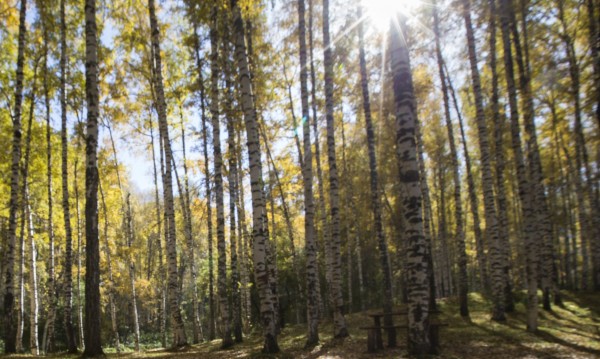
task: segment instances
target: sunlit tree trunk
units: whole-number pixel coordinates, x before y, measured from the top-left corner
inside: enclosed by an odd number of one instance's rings
[[[427,262],[427,248],[423,225],[421,180],[417,158],[417,149],[415,128],[417,123],[416,102],[412,80],[409,52],[406,40],[406,19],[404,15],[399,15],[399,29],[394,26],[390,26],[390,48],[391,69],[393,78],[394,106],[396,117],[396,148],[398,159],[400,196],[402,203],[403,224],[404,230],[403,239],[406,243],[406,263],[405,268],[407,272],[406,280],[408,299],[408,349],[411,354],[419,356],[429,354],[432,350],[429,334],[429,311],[430,299],[429,272],[430,268]]]
[[[133,320],[134,348],[138,353],[140,349],[140,333],[138,312],[137,305],[137,298],[135,284],[135,266],[132,253],[131,253],[133,244],[135,237],[135,233],[133,225],[133,215],[130,198],[130,193],[126,193],[126,227],[127,246],[129,250],[128,255],[129,275],[131,291],[131,308]]]
[[[329,256],[327,260],[328,265],[326,270],[330,272],[329,279],[329,296],[330,306],[333,313],[334,327],[334,337],[339,338],[349,336],[344,315],[344,303],[341,283],[342,279],[341,270],[341,256],[340,249],[341,245],[340,230],[339,185],[336,156],[335,141],[334,114],[334,99],[333,58],[330,38],[329,25],[329,0],[323,0],[323,36],[324,58],[325,89],[327,141],[328,156],[330,204],[331,230],[331,238],[325,245],[329,247]]]
[[[238,80],[241,96],[241,102],[247,134],[247,142],[252,195],[253,221],[252,239],[253,245],[254,273],[260,300],[260,314],[264,332],[264,339],[263,352],[270,353],[280,352],[277,340],[277,325],[275,321],[274,303],[271,290],[267,265],[266,251],[269,239],[269,233],[266,224],[266,209],[262,175],[260,140],[256,112],[253,95],[252,85],[244,36],[244,26],[237,0],[231,0],[230,4],[233,17],[233,41],[235,45],[234,57],[239,75]]]
[[[23,182],[21,194],[22,203],[21,214],[20,249],[19,282],[19,305],[17,337],[17,352],[23,352],[23,335],[25,324],[25,269],[27,252],[35,258],[33,236],[33,228],[29,192],[29,173],[31,146],[31,136],[35,104],[35,97],[37,89],[37,74],[38,64],[36,60],[34,71],[33,85],[30,96],[29,112],[26,132],[25,145],[25,150],[22,171]],[[31,353],[35,355],[39,354],[38,348],[37,329],[37,320],[38,314],[36,268],[35,260],[30,257],[29,264],[30,281],[29,292],[29,299],[31,306],[28,315],[30,323],[30,344]]]
[[[536,236],[538,237],[540,254],[539,261],[539,266],[541,281],[541,287],[543,291],[543,305],[546,310],[551,310],[550,294],[552,290],[557,288],[554,282],[554,248],[552,240],[552,231],[544,181],[544,178],[534,119],[535,111],[531,83],[531,73],[528,54],[527,16],[524,2],[521,2],[522,30],[519,35],[514,5],[510,7],[511,25],[515,58],[518,66],[519,76],[519,93],[521,97],[522,113],[525,136],[529,174],[535,220]],[[553,294],[558,294],[556,289]]]
[[[236,209],[238,198],[237,164],[238,166],[235,125],[236,119],[232,110],[234,97],[232,89],[233,85],[231,78],[231,64],[226,65],[225,69],[226,81],[226,88],[225,109],[227,120],[228,144],[228,163],[229,169],[228,174],[229,192],[230,232],[230,251],[231,285],[232,317],[232,328],[236,343],[242,342],[242,305],[240,287],[240,278],[238,256],[238,248],[241,244],[242,236],[236,236]],[[228,48],[226,52],[229,56],[230,51]]]
[[[40,354],[38,336],[39,302],[37,280],[37,251],[34,236],[33,218],[29,201],[29,193],[26,193],[25,201],[27,206],[26,213],[27,211],[28,231],[27,230],[29,246],[30,257],[29,255],[30,281],[29,285],[30,293],[30,308],[29,312],[30,328],[30,353],[36,356]]]
[[[320,140],[318,126],[316,90],[316,75],[314,63],[313,28],[313,0],[308,0],[308,29],[310,70],[311,88],[311,107],[313,120],[312,125],[315,151],[314,153],[317,176],[319,199],[318,204],[315,208],[316,213],[315,216],[320,218],[321,226],[321,234],[322,238],[321,242],[324,256],[326,259],[329,255],[329,249],[326,243],[329,243],[329,224],[325,207],[325,201],[323,175],[321,164]],[[317,290],[319,314],[320,319],[323,316],[325,308],[321,292],[319,276],[317,276]],[[315,232],[318,249],[320,235],[317,227],[315,223]]]
[[[468,194],[473,220],[473,229],[475,240],[477,263],[478,261],[480,285],[483,290],[489,293],[490,287],[487,266],[487,259],[485,253],[485,246],[483,236],[480,225],[479,208],[478,199],[473,174],[471,162],[471,157],[469,152],[463,123],[464,123],[459,107],[454,88],[446,67],[444,63],[444,66],[447,83],[458,120],[461,139],[463,147],[463,154],[465,161],[465,165],[467,180]]]
[[[537,331],[537,306],[538,300],[537,296],[538,284],[538,246],[534,239],[535,233],[535,213],[533,207],[532,188],[528,182],[521,142],[518,107],[510,35],[510,0],[500,0],[500,20],[504,53],[505,75],[507,86],[510,109],[511,133],[512,146],[517,173],[518,189],[522,209],[523,229],[522,234],[525,247],[525,255],[528,298],[527,303],[527,329],[533,332]]]
[[[251,321],[251,298],[249,284],[250,281],[248,269],[249,265],[248,250],[248,232],[246,228],[245,202],[243,176],[242,156],[241,133],[240,127],[236,126],[236,148],[237,168],[236,172],[237,176],[238,200],[237,204],[238,230],[241,243],[239,247],[240,251],[241,285],[242,303],[244,323],[246,330],[249,328]]]
[[[314,210],[313,180],[312,163],[312,152],[310,136],[310,120],[308,100],[308,84],[306,36],[305,4],[304,0],[297,0],[299,25],[298,26],[299,46],[300,68],[300,80],[303,136],[303,149],[304,154],[301,165],[304,185],[303,189],[305,216],[304,220],[305,240],[306,270],[306,294],[307,316],[307,339],[304,347],[312,347],[319,342],[319,335],[318,331],[319,321],[318,295],[317,288],[319,284],[318,279],[317,245],[315,236],[316,232],[314,220],[315,215]]]
[[[474,33],[471,18],[470,0],[461,0],[467,38],[473,93],[475,98],[476,116],[476,124],[479,143],[485,218],[486,228],[486,236],[489,248],[490,265],[492,286],[492,293],[494,304],[492,312],[492,320],[501,321],[506,320],[505,311],[504,290],[506,283],[501,245],[499,235],[498,220],[493,189],[494,183],[491,166],[491,155],[489,141],[489,137],[483,105],[483,96],[479,71]]]
[[[155,12],[155,7],[154,0],[148,0],[149,13],[152,36],[152,40],[154,71],[154,85],[156,93],[156,104],[159,122],[159,130],[165,158],[165,170],[163,178],[163,192],[167,222],[165,224],[168,228],[167,232],[168,286],[168,300],[171,314],[172,330],[173,337],[172,346],[175,348],[187,345],[187,341],[180,309],[178,283],[177,258],[177,252],[175,218],[173,199],[172,168],[172,152],[168,128],[166,104],[163,85],[162,68],[159,37],[160,35],[157,18]]]
[[[186,224],[188,227],[189,236],[187,242],[189,252],[188,257],[191,264],[191,268],[190,272],[192,284],[192,304],[193,308],[192,312],[193,320],[193,343],[199,343],[203,336],[202,327],[199,311],[199,300],[197,284],[197,267],[195,257],[195,251],[196,247],[193,239],[194,237],[192,231],[193,227],[191,209],[191,203],[186,153],[185,144],[185,130],[182,117],[182,131],[183,153],[183,158],[185,182],[185,193],[188,216]],[[202,65],[199,51],[200,41],[195,29],[194,43],[199,81],[200,86],[203,86],[202,79]],[[202,94],[200,99],[201,103],[201,116],[204,116],[204,99]],[[202,93],[204,90],[202,87]]]
[[[223,178],[222,172],[223,166],[223,160],[221,150],[220,129],[219,96],[219,80],[220,76],[219,59],[218,12],[215,4],[212,11],[212,16],[210,33],[211,51],[210,59],[211,63],[211,75],[210,106],[212,129],[212,134],[214,173],[213,177],[216,203],[217,217],[217,239],[218,267],[217,286],[219,302],[219,310],[220,316],[219,320],[222,337],[221,349],[225,349],[233,345],[233,340],[231,334],[231,322],[230,317],[227,284],[227,257],[225,239],[224,201]]]
[[[76,354],[77,350],[75,331],[72,318],[72,264],[73,259],[72,244],[72,231],[69,201],[68,174],[68,149],[67,134],[66,75],[67,59],[66,36],[65,0],[60,0],[60,15],[61,23],[60,27],[61,39],[60,72],[60,92],[61,114],[61,155],[62,159],[61,163],[62,177],[62,204],[65,229],[65,248],[64,277],[64,315],[65,331],[67,339],[67,352]]]
[[[21,0],[19,25],[17,63],[15,89],[15,96],[12,121],[13,131],[10,189],[8,237],[7,259],[4,273],[5,289],[3,304],[4,318],[4,338],[5,354],[16,353],[16,331],[17,327],[16,318],[14,286],[15,272],[14,274],[16,245],[17,212],[19,207],[19,163],[21,156],[21,118],[23,91],[23,74],[26,26],[26,10],[27,0]]]
[[[432,222],[432,209],[429,186],[428,184],[424,158],[424,143],[419,122],[415,122],[415,138],[417,149],[417,160],[419,171],[421,175],[420,185],[422,200],[423,230],[423,234],[425,238],[425,256],[428,269],[429,301],[429,309],[433,311],[437,310],[436,293],[436,280],[442,276],[435,275],[435,270],[439,268],[439,265],[433,267],[434,259],[434,253],[433,240],[437,237]],[[408,274],[405,263],[402,281],[406,283]],[[405,254],[407,243],[403,238],[403,254]],[[400,229],[404,224],[404,218],[402,218],[402,222],[399,227]],[[404,213],[402,208],[400,214]],[[407,283],[405,285],[408,291]],[[400,238],[404,237],[403,233]]]
[[[111,321],[111,327],[117,353],[121,352],[116,309],[115,298],[115,281],[114,281],[110,247],[108,237],[108,230],[109,226],[108,215],[108,208],[105,199],[102,183],[99,181],[99,189],[104,219],[103,227],[104,245],[104,251],[106,258],[109,285],[107,290],[109,299],[109,306]]]
[[[204,161],[204,166],[203,170],[205,179],[205,188],[207,207],[207,241],[208,253],[209,275],[209,300],[208,339],[213,340],[216,334],[215,327],[214,292],[213,248],[213,237],[211,195],[209,163],[208,148],[208,134],[206,114],[205,103],[205,92],[204,81],[202,71],[202,63],[200,59],[199,48],[199,40],[196,40],[196,54],[197,60],[198,82],[200,94],[201,125],[202,145],[202,149]]]
[[[443,60],[440,42],[440,34],[438,12],[434,1],[433,11],[436,52],[437,60],[443,98],[444,111],[453,170],[454,190],[454,198],[456,227],[455,240],[456,238],[458,257],[458,284],[460,312],[461,316],[465,317],[469,317],[468,302],[468,296],[467,259],[464,228],[463,227],[463,215],[461,193],[461,181],[459,171],[458,155],[455,142],[454,131],[450,111],[450,102],[446,80],[443,67]]]
[[[384,313],[391,313],[393,304],[392,281],[391,271],[387,240],[384,233],[382,217],[382,209],[378,169],[377,166],[375,136],[374,128],[372,119],[370,98],[368,82],[367,68],[365,56],[363,23],[361,22],[358,26],[359,56],[360,75],[362,96],[363,113],[364,115],[368,150],[370,179],[371,203],[375,235],[378,243],[380,262],[383,274],[383,309]],[[389,346],[395,346],[395,330],[388,330],[388,341]],[[394,326],[391,314],[384,317],[384,326]],[[357,18],[362,18],[362,10],[361,5],[358,5]]]
[[[167,293],[165,284],[166,280],[163,257],[162,245],[161,241],[162,235],[162,225],[160,199],[158,183],[158,177],[156,161],[156,153],[154,141],[154,136],[153,123],[150,112],[150,121],[149,121],[153,167],[153,176],[155,193],[156,215],[156,220],[157,226],[156,237],[159,259],[159,279],[161,283],[159,285],[160,298],[159,313],[160,329],[162,346],[166,348],[166,323],[167,319],[166,304],[166,297]],[[161,154],[161,175],[162,173],[162,168],[163,164],[162,157],[162,151]]]

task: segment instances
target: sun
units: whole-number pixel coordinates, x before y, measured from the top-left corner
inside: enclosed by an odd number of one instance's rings
[[[398,13],[402,13],[406,15],[412,15],[417,8],[423,3],[419,0],[361,0],[362,6],[364,10],[364,14],[368,19],[372,26],[376,27],[378,31],[384,32],[388,30],[390,25],[390,20]]]

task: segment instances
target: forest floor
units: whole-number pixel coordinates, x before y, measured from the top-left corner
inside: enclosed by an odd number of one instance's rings
[[[508,320],[504,323],[492,322],[489,318],[490,308],[489,303],[476,293],[470,294],[471,321],[463,320],[458,313],[458,306],[455,300],[440,300],[439,305],[441,312],[440,321],[450,325],[440,329],[441,354],[431,358],[483,358],[487,359],[504,358],[600,358],[600,293],[579,293],[563,292],[564,307],[553,306],[553,312],[540,311],[539,330],[536,334],[525,332],[525,308],[523,302],[517,302],[516,312],[508,314]],[[279,344],[282,352],[276,355],[265,355],[260,353],[262,341],[259,334],[246,337],[244,342],[226,350],[219,350],[220,340],[194,345],[177,352],[160,349],[149,350],[138,353],[107,354],[108,358],[218,358],[390,358],[407,357],[405,332],[400,332],[398,339],[399,348],[387,348],[374,354],[366,353],[366,332],[358,328],[370,323],[370,319],[365,312],[347,315],[347,321],[351,336],[343,340],[332,341],[332,322],[323,322],[320,327],[321,344],[312,350],[303,349],[305,338],[305,325],[291,325],[284,328],[279,338]],[[74,358],[78,357],[55,354],[50,358]],[[34,358],[26,355],[14,355],[6,358]]]

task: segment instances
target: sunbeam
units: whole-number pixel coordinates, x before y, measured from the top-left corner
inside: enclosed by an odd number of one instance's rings
[[[408,16],[414,13],[414,12],[423,2],[419,0],[362,0],[362,5],[371,24],[380,31],[387,31],[390,26],[390,22],[396,13],[402,13]]]

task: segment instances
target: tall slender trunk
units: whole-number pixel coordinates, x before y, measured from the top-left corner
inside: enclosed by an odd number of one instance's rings
[[[135,284],[135,266],[132,252],[132,248],[135,237],[135,233],[133,225],[133,215],[130,198],[130,193],[126,193],[126,218],[125,216],[126,226],[125,224],[128,252],[128,261],[131,292],[131,306],[133,320],[134,347],[136,352],[139,352],[140,336],[139,319],[137,305],[137,298]]]
[[[371,109],[366,60],[365,56],[363,23],[358,24],[359,60],[363,110],[364,116],[368,149],[370,178],[371,204],[373,216],[375,235],[377,239],[381,267],[383,274],[383,309],[384,313],[391,313],[393,304],[392,280],[390,263],[388,250],[388,246],[383,227],[381,198],[379,180],[379,175],[377,166],[375,136],[372,118]],[[395,346],[395,330],[388,330],[388,342],[389,346]],[[394,326],[391,314],[384,317],[384,326]],[[361,5],[358,5],[357,14],[357,18],[362,19],[362,10]]]
[[[273,170],[274,182],[277,184],[278,190],[282,204],[284,218],[286,225],[287,234],[290,240],[292,260],[292,265],[295,273],[298,278],[300,277],[300,270],[298,260],[296,253],[292,220],[286,198],[283,186],[273,157],[270,148],[269,142],[263,124],[259,124],[259,130],[265,144],[264,146],[267,153],[268,161]],[[300,283],[298,280],[297,285],[298,295],[295,301],[296,317],[298,323],[300,320],[300,315],[299,311],[301,300],[300,296],[302,292]],[[302,159],[301,163],[303,163]]]
[[[26,251],[27,245],[25,235],[27,227],[28,230],[28,214],[27,210],[28,200],[28,176],[31,141],[31,133],[34,111],[35,96],[37,81],[37,77],[35,75],[30,100],[29,113],[26,132],[24,160],[23,166],[21,169],[23,179],[23,183],[21,193],[21,197],[22,201],[21,206],[19,246],[19,265],[18,282],[19,304],[17,310],[17,317],[16,352],[24,352],[23,341],[23,336],[25,325],[25,273]],[[37,75],[37,63],[35,71]]]
[[[237,164],[238,166],[235,126],[237,119],[233,110],[233,99],[234,99],[231,69],[233,64],[228,60],[225,66],[226,85],[225,104],[225,109],[227,120],[228,144],[228,163],[229,169],[228,174],[229,192],[230,232],[230,255],[231,277],[232,328],[236,343],[242,342],[242,305],[240,288],[239,284],[240,278],[238,256],[238,246],[241,246],[242,236],[236,236],[236,210],[238,198]],[[231,51],[228,40],[226,43],[226,55],[228,58]]]
[[[437,236],[433,224],[432,216],[433,212],[431,203],[429,186],[428,184],[424,158],[424,143],[420,126],[420,122],[415,122],[415,139],[417,147],[417,159],[419,171],[422,179],[419,184],[422,198],[423,232],[425,239],[425,254],[428,271],[428,279],[430,295],[429,298],[429,311],[437,311],[436,292],[436,278],[439,279],[441,277],[435,275],[435,269],[440,266],[434,267],[434,252],[433,241]],[[403,281],[407,282],[408,270],[405,263],[404,268]],[[404,248],[408,245],[405,239],[403,240]],[[408,292],[408,285],[405,285]],[[399,213],[404,213],[402,209]]]
[[[316,87],[316,75],[314,63],[313,28],[313,0],[308,0],[308,14],[309,24],[308,26],[309,40],[310,78],[311,78],[311,107],[313,116],[312,126],[314,138],[315,152],[314,154],[317,173],[319,200],[318,207],[315,208],[320,218],[322,235],[322,241],[325,258],[329,256],[329,250],[326,244],[329,243],[329,224],[326,211],[325,202],[323,174],[321,166],[321,155],[319,141],[318,119],[317,112]],[[317,287],[319,307],[319,318],[324,314],[324,305],[321,294],[321,290],[319,276],[317,276]],[[317,245],[318,247],[319,234],[315,224],[315,231],[317,239]],[[327,271],[327,276],[330,274]]]
[[[445,77],[447,82],[447,86],[450,91],[458,121],[465,162],[469,200],[473,219],[473,229],[476,247],[476,256],[478,261],[480,285],[485,292],[489,293],[490,289],[490,285],[487,267],[487,258],[485,254],[485,246],[483,236],[480,225],[479,208],[477,193],[473,176],[471,161],[471,157],[468,148],[464,127],[464,123],[458,103],[454,87],[448,73],[445,63],[444,62]]]
[[[450,102],[446,80],[443,65],[444,62],[440,42],[440,34],[438,12],[434,1],[433,11],[436,52],[437,60],[443,98],[444,111],[453,170],[455,211],[456,223],[456,232],[455,236],[457,244],[458,256],[458,276],[459,294],[460,312],[462,317],[469,317],[468,302],[467,258],[465,240],[465,235],[463,225],[463,215],[461,193],[461,185],[459,169],[458,155],[455,142],[454,131],[450,111]]]
[[[246,228],[245,206],[243,176],[241,141],[241,133],[240,128],[236,125],[236,136],[237,134],[236,146],[237,170],[236,168],[237,179],[236,177],[238,191],[239,193],[237,207],[239,239],[241,239],[240,252],[240,257],[241,261],[240,265],[241,269],[241,289],[243,308],[246,330],[249,326],[251,321],[251,298],[249,285],[248,260],[248,232]]]
[[[99,190],[104,219],[103,227],[104,245],[104,251],[106,258],[109,282],[108,291],[110,316],[111,318],[111,327],[117,353],[120,353],[120,340],[119,336],[115,300],[115,283],[114,281],[110,247],[108,237],[108,230],[109,226],[108,215],[108,208],[106,204],[102,183],[99,181]]]
[[[587,237],[592,243],[592,250],[596,248],[593,244],[596,239],[594,235],[594,229],[598,229],[594,221],[594,209],[598,208],[597,198],[594,193],[594,186],[586,144],[586,139],[583,132],[581,100],[580,97],[580,72],[576,54],[574,41],[568,32],[564,11],[564,0],[558,0],[559,16],[563,29],[562,37],[566,50],[567,58],[571,83],[571,96],[573,97],[574,113],[575,159],[577,168],[575,181],[578,188],[577,193],[578,208],[581,212],[580,223],[582,238]],[[599,258],[593,258],[592,262],[594,265],[592,277],[595,288],[600,285],[597,277],[600,273],[595,272],[600,269],[600,263],[596,263]],[[585,196],[588,196],[591,209],[588,214],[585,204]],[[584,190],[583,182],[587,182]],[[580,175],[583,169],[584,175]],[[583,282],[587,285],[587,279]]]
[[[42,19],[44,46],[43,45],[44,57],[44,72],[43,83],[45,102],[46,134],[47,150],[47,177],[48,185],[47,189],[48,201],[48,240],[49,244],[48,267],[48,293],[51,293],[48,297],[48,316],[44,330],[42,340],[42,352],[47,353],[51,346],[54,333],[54,326],[56,314],[56,308],[58,299],[55,287],[54,252],[53,199],[52,174],[52,155],[50,115],[50,100],[48,78],[48,36],[46,7],[44,6],[40,10]]]
[[[337,338],[347,337],[349,335],[344,316],[344,304],[341,283],[342,279],[341,272],[341,256],[340,249],[341,245],[340,230],[339,185],[337,169],[335,142],[333,80],[333,58],[331,46],[329,27],[329,0],[323,0],[323,32],[324,62],[327,140],[330,194],[331,240],[325,245],[329,247],[329,256],[327,260],[328,265],[326,270],[330,272],[329,279],[329,299],[334,321],[334,337]]]
[[[169,135],[166,104],[163,85],[162,70],[162,61],[160,51],[159,31],[155,8],[154,0],[148,0],[149,13],[152,36],[154,79],[154,87],[156,91],[156,102],[159,124],[159,131],[165,158],[165,171],[163,175],[163,193],[165,205],[165,211],[167,220],[165,224],[167,228],[168,286],[168,298],[171,315],[172,329],[173,336],[172,347],[176,348],[187,345],[187,340],[180,308],[179,299],[177,261],[176,226],[173,200],[172,167],[172,157],[173,157]]]
[[[515,58],[518,66],[519,76],[519,89],[522,102],[523,126],[525,131],[528,166],[535,220],[536,235],[539,239],[540,261],[539,266],[543,296],[544,309],[551,310],[550,297],[551,292],[559,295],[553,274],[554,268],[554,248],[552,240],[552,231],[544,181],[543,171],[534,120],[535,111],[531,86],[531,72],[529,63],[528,48],[527,20],[524,0],[521,4],[522,26],[522,34],[518,31],[514,5],[510,7],[511,29],[515,51]]]
[[[510,245],[508,229],[509,225],[507,214],[507,209],[506,190],[504,180],[505,161],[504,154],[503,138],[505,123],[505,116],[500,114],[499,97],[499,80],[497,72],[496,41],[496,4],[495,0],[489,0],[489,6],[490,18],[489,22],[490,34],[489,40],[490,44],[490,66],[492,77],[492,87],[491,106],[494,126],[496,176],[496,191],[499,228],[499,239],[501,244],[506,282],[505,291],[505,310],[508,312],[514,312],[514,302],[512,294],[512,285],[510,277]]]
[[[78,167],[78,157],[75,161],[73,183],[76,205],[76,216],[77,250],[77,291],[76,295],[77,299],[78,324],[79,332],[79,345],[83,350],[84,344],[83,312],[81,302],[81,250],[82,246],[81,233],[81,222],[80,213],[79,196]]]
[[[301,164],[302,170],[305,217],[304,221],[305,237],[306,272],[306,292],[307,314],[307,339],[304,347],[312,347],[319,343],[319,335],[318,331],[319,323],[319,318],[318,295],[317,288],[319,283],[317,278],[319,274],[317,256],[317,245],[315,236],[316,232],[314,220],[315,214],[313,188],[312,153],[310,134],[310,118],[308,100],[308,85],[306,35],[305,4],[304,0],[297,0],[299,25],[298,26],[299,46],[300,68],[300,80],[303,136],[303,158]]]
[[[60,92],[61,114],[61,154],[62,160],[61,164],[62,176],[62,203],[65,231],[64,295],[64,315],[65,331],[67,339],[67,351],[70,353],[77,353],[77,348],[76,337],[72,317],[72,264],[73,259],[72,248],[72,231],[69,201],[68,174],[68,150],[67,127],[66,83],[67,52],[66,43],[66,29],[65,6],[65,0],[60,0],[60,18],[61,22],[60,29],[61,36],[60,75]]]
[[[153,165],[153,176],[155,192],[156,216],[157,229],[156,236],[159,260],[159,278],[160,282],[159,286],[160,298],[160,303],[159,307],[160,315],[159,322],[160,320],[160,329],[162,346],[166,348],[166,322],[167,318],[166,299],[167,292],[165,283],[166,279],[164,267],[162,245],[161,241],[162,235],[162,225],[160,199],[158,184],[158,176],[156,162],[156,157],[154,141],[154,136],[153,123],[150,112],[150,120],[149,122],[151,142],[151,146]],[[162,168],[163,164],[162,157],[162,148],[161,151],[161,174],[163,173]]]
[[[518,190],[520,199],[523,223],[523,238],[526,254],[526,271],[528,296],[527,305],[527,328],[534,333],[537,329],[537,306],[538,300],[537,296],[538,284],[538,248],[534,237],[536,232],[534,221],[535,213],[533,207],[532,189],[528,180],[521,143],[518,106],[514,72],[510,34],[510,8],[512,4],[510,0],[500,0],[500,19],[504,54],[505,72],[510,108],[511,132],[512,147],[517,171]]]
[[[30,250],[33,248],[32,218],[29,197],[29,187],[28,183],[31,146],[31,136],[35,104],[35,97],[37,89],[37,73],[38,63],[36,62],[32,89],[29,98],[30,100],[25,142],[25,150],[22,171],[23,182],[21,196],[22,201],[21,216],[20,251],[19,280],[19,305],[17,337],[16,345],[17,347],[17,352],[23,352],[23,338],[25,310],[25,276],[26,248],[29,242],[29,253],[34,256],[36,255]],[[36,335],[34,337],[30,335],[30,339],[32,354],[37,355],[38,350],[37,339],[37,318],[38,314],[37,293],[37,288],[35,260],[31,260],[29,269],[31,277],[29,298],[31,305],[31,310],[29,314],[31,333]],[[27,233],[27,244],[25,240],[25,233]]]
[[[479,143],[485,218],[486,226],[486,236],[489,247],[490,264],[492,285],[492,293],[494,304],[492,315],[492,319],[498,321],[506,321],[504,295],[506,283],[501,244],[499,236],[498,220],[493,189],[493,179],[491,165],[491,156],[489,142],[489,138],[483,104],[483,95],[478,67],[475,39],[471,19],[470,0],[461,0],[467,38],[473,91],[475,99],[476,115],[476,123]]]
[[[269,239],[269,233],[266,224],[266,207],[262,176],[261,153],[256,110],[253,95],[252,85],[244,36],[244,26],[237,0],[230,0],[233,24],[233,38],[235,46],[234,56],[239,73],[239,82],[241,97],[241,102],[247,134],[247,142],[252,193],[253,223],[252,237],[255,279],[258,289],[260,304],[261,321],[264,329],[264,341],[263,352],[270,353],[280,352],[277,342],[277,325],[275,321],[276,317],[270,283],[267,265],[266,250]]]
[[[96,0],[85,0],[86,64],[86,87],[87,113],[86,138],[86,201],[85,208],[86,230],[86,274],[85,297],[85,340],[86,338],[84,357],[92,357],[102,355],[101,337],[100,292],[99,288],[100,280],[98,226],[98,182],[99,184],[97,157],[98,137],[99,96],[98,83],[98,70],[96,12]]]
[[[199,313],[198,314],[199,302],[197,284],[197,270],[195,258],[195,249],[193,227],[191,209],[191,202],[189,181],[185,140],[186,136],[182,113],[181,102],[180,105],[181,127],[184,177],[183,189],[184,191],[180,196],[184,198],[185,206],[183,209],[186,214],[185,219],[185,232],[188,251],[188,257],[190,264],[190,273],[192,296],[193,343],[199,343],[202,331]]]
[[[29,312],[30,324],[30,353],[36,356],[40,354],[38,336],[39,302],[37,280],[37,251],[34,236],[33,218],[29,198],[28,190],[24,200],[26,203],[26,213],[28,224],[28,238],[30,255],[29,257],[30,279],[30,308]]]
[[[14,270],[16,242],[17,213],[19,206],[19,163],[21,156],[21,117],[23,93],[23,78],[24,56],[26,29],[26,12],[27,0],[21,0],[19,20],[18,50],[15,89],[15,98],[12,121],[13,125],[13,132],[10,187],[9,214],[8,239],[7,258],[4,277],[5,283],[5,290],[3,303],[4,319],[4,336],[5,354],[16,353],[16,327],[14,284]]]
[[[214,280],[213,276],[212,239],[212,216],[211,197],[209,164],[208,151],[208,144],[206,124],[205,93],[204,83],[202,70],[203,64],[200,54],[200,38],[196,31],[195,36],[195,45],[196,63],[198,74],[198,81],[200,96],[200,109],[203,147],[205,184],[207,207],[208,243],[207,243],[209,255],[209,340],[213,340],[215,335],[214,306],[213,284]],[[194,277],[194,282],[197,280]]]
[[[219,302],[219,308],[220,316],[219,320],[222,336],[222,341],[221,348],[225,349],[233,345],[233,341],[232,337],[227,286],[227,257],[225,239],[224,196],[222,171],[223,165],[223,160],[221,151],[220,128],[219,97],[219,82],[220,72],[218,60],[219,60],[219,40],[218,14],[216,5],[213,5],[210,34],[211,50],[210,61],[211,59],[211,75],[210,106],[212,129],[212,134],[214,173],[214,185],[217,215],[217,248],[218,256],[217,287]]]
[[[416,102],[412,79],[409,51],[406,41],[406,19],[405,15],[399,15],[399,28],[390,25],[390,48],[391,69],[393,77],[394,102],[396,118],[396,149],[398,158],[400,195],[404,220],[404,228],[403,239],[406,244],[406,261],[408,304],[408,349],[410,353],[418,356],[428,354],[433,350],[429,336],[429,309],[430,301],[429,270],[431,269],[427,263],[427,248],[423,225],[422,208],[422,194],[420,184],[421,178],[417,157],[416,130],[417,121]]]

